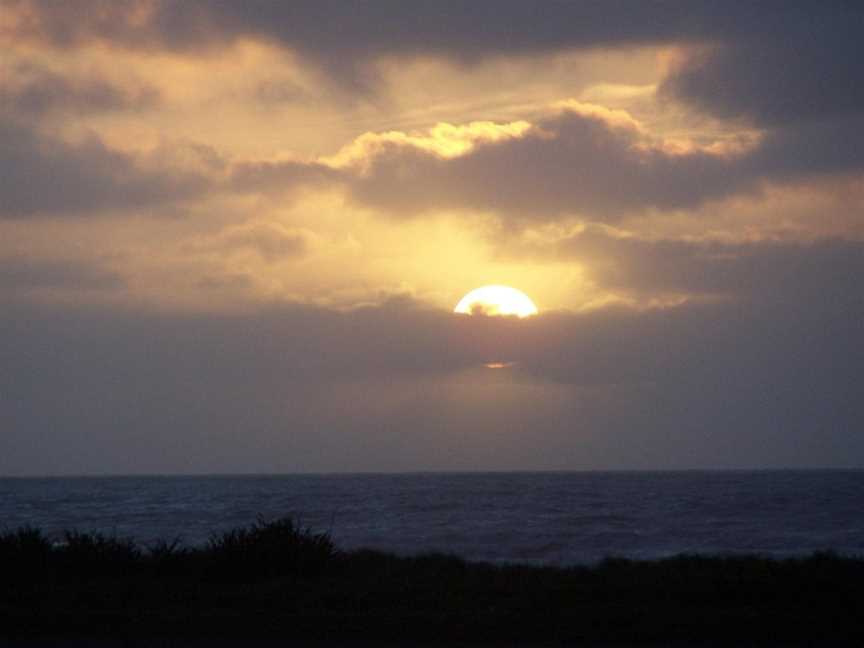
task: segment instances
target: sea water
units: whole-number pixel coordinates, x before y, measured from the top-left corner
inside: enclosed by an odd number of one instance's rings
[[[864,471],[686,471],[678,472],[449,473],[170,477],[0,478],[0,527],[7,530],[26,525],[38,526],[58,539],[66,529],[94,530],[147,543],[178,538],[190,545],[205,543],[213,533],[254,522],[258,518],[290,516],[312,530],[328,532],[342,550],[364,547],[406,554],[435,551],[450,553],[472,560],[558,565],[591,563],[608,556],[648,559],[685,553],[753,553],[782,557],[829,550],[848,555],[864,555]]]

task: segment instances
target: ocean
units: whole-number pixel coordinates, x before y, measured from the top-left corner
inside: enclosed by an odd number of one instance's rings
[[[590,564],[609,556],[648,559],[684,553],[722,554],[747,553],[784,557],[828,550],[847,555],[864,556],[864,471],[685,471],[675,472],[446,473],[156,477],[0,478],[0,528],[7,530],[26,525],[38,526],[59,539],[67,528],[133,538],[143,544],[178,538],[187,545],[205,543],[212,533],[252,523],[259,517],[291,516],[312,530],[329,532],[341,549],[372,548],[406,555],[433,551],[451,553],[471,560],[556,565]]]

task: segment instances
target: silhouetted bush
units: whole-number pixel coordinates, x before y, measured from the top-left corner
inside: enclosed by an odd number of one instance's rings
[[[249,526],[213,535],[206,549],[212,565],[210,575],[217,579],[225,578],[237,582],[265,580],[289,575],[306,577],[316,575],[329,565],[336,554],[335,546],[328,535],[301,528],[288,518],[271,521],[259,518],[257,522]]]
[[[41,530],[27,526],[17,530],[0,532],[0,572],[8,578],[12,578],[21,574],[28,574],[41,573],[47,568],[52,548],[51,543]]]
[[[179,537],[170,541],[162,539],[158,540],[147,547],[148,555],[156,561],[170,561],[182,557],[188,553],[188,549],[182,546],[181,540]]]
[[[0,533],[0,637],[88,637],[129,636],[318,639],[455,643],[469,641],[540,644],[561,642],[686,644],[711,643],[756,645],[799,643],[819,645],[864,642],[864,561],[827,553],[781,560],[757,556],[717,556],[683,555],[653,562],[610,558],[596,565],[562,568],[472,563],[443,553],[403,557],[372,550],[338,552],[329,536],[304,529],[291,520],[259,521],[253,525],[214,535],[204,547],[184,547],[178,540],[159,542],[142,549],[131,540],[72,531],[53,545],[39,529],[27,528]]]
[[[125,579],[129,577],[130,570],[136,569],[141,557],[141,551],[133,540],[114,537],[95,532],[66,531],[63,542],[56,543],[53,549],[51,563],[58,578],[79,581]]]

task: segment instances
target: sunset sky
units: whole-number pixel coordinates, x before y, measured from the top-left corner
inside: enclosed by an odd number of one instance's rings
[[[454,1],[0,0],[0,475],[342,471],[864,467],[864,4],[848,2],[585,1],[468,0]],[[463,294],[486,283],[513,286],[529,295],[541,313],[525,319],[452,313]]]

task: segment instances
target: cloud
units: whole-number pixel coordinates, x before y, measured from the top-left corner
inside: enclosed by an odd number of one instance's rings
[[[236,315],[205,315],[60,305],[9,303],[1,320],[0,401],[8,426],[0,442],[0,469],[5,475],[32,472],[126,472],[274,470],[390,470],[468,468],[628,468],[798,466],[861,466],[864,446],[858,433],[864,412],[858,386],[864,360],[860,336],[864,299],[848,286],[860,273],[860,249],[828,242],[821,245],[753,248],[741,254],[745,265],[779,275],[753,290],[745,281],[732,299],[641,311],[618,307],[584,313],[550,312],[528,320],[458,316],[404,298],[346,312],[290,303]],[[678,251],[682,270],[715,262],[704,248],[688,254]],[[505,369],[486,369],[483,363],[514,363]]]
[[[864,54],[864,14],[859,10],[845,11],[833,5],[830,11],[816,15],[798,11],[800,23],[790,25],[788,20],[777,30],[768,30],[759,37],[742,37],[732,42],[689,53],[663,82],[661,92],[694,105],[703,111],[724,119],[742,119],[766,126],[787,125],[805,121],[839,117],[864,110],[864,89],[860,87],[857,62]]]
[[[87,215],[107,210],[159,205],[196,198],[206,191],[224,191],[283,199],[303,191],[341,189],[354,202],[401,218],[437,210],[489,211],[514,223],[543,222],[575,217],[602,222],[616,222],[628,216],[653,210],[687,210],[737,195],[756,192],[767,182],[789,182],[820,175],[851,171],[861,166],[861,132],[848,122],[819,123],[810,128],[770,133],[749,149],[730,152],[693,148],[682,150],[654,138],[625,114],[579,104],[568,104],[551,116],[505,124],[475,122],[463,125],[439,124],[423,135],[395,131],[363,134],[333,157],[316,160],[227,160],[205,147],[184,146],[161,157],[115,151],[94,136],[79,143],[66,143],[15,121],[0,122],[0,168],[4,169],[0,190],[4,198],[0,218],[26,218],[44,215]]]
[[[613,3],[605,10],[589,5],[561,5],[541,11],[518,2],[443,2],[434,7],[413,7],[391,0],[358,6],[335,0],[296,2],[288,6],[272,0],[254,0],[241,4],[199,1],[114,2],[109,0],[92,0],[86,13],[46,0],[20,0],[9,3],[12,19],[8,31],[13,37],[38,39],[59,47],[71,47],[96,40],[131,47],[190,49],[221,44],[244,36],[270,39],[295,49],[351,64],[348,55],[367,57],[382,53],[425,53],[445,51],[464,56],[508,50],[531,51],[578,45],[590,46],[613,42],[639,42],[679,32],[691,17],[701,22],[699,12],[681,12],[679,7],[661,6],[653,11],[642,9],[638,3]],[[619,20],[608,21],[610,10]]]
[[[71,5],[44,0],[13,0],[7,3],[8,18],[4,36],[12,40],[36,40],[57,47],[79,47],[95,42],[128,48],[167,49],[188,52],[225,46],[244,38],[267,41],[295,50],[358,90],[369,88],[367,63],[381,56],[440,56],[466,62],[492,56],[528,55],[569,49],[677,42],[716,42],[744,45],[766,41],[794,43],[809,52],[818,52],[819,44],[841,37],[860,34],[861,11],[854,4],[839,2],[767,2],[739,4],[732,8],[706,0],[655,3],[621,0],[598,3],[557,3],[541,7],[515,0],[446,0],[429,5],[416,5],[393,0],[357,4],[336,0],[313,0],[284,3],[273,0],[251,0],[241,3],[194,0],[90,0],[86,13]]]
[[[653,240],[635,237],[614,236],[597,229],[590,229],[554,243],[551,250],[542,248],[536,251],[539,255],[550,254],[555,258],[578,261],[591,279],[604,289],[634,294],[659,294],[670,293],[682,295],[728,297],[738,299],[774,300],[779,296],[784,299],[794,292],[804,301],[817,297],[816,293],[828,290],[833,294],[856,294],[855,278],[864,272],[864,246],[859,242],[835,239],[810,242],[778,241],[727,242],[714,240]]]
[[[110,148],[94,135],[79,143],[71,144],[41,133],[19,122],[0,119],[0,219],[20,219],[62,216],[87,217],[110,209],[125,210],[165,204],[199,195],[210,184],[209,179],[196,171],[173,168],[150,168],[142,158]]]
[[[231,165],[229,184],[232,189],[241,193],[268,193],[283,196],[289,193],[309,188],[337,185],[342,180],[342,173],[328,165],[313,161],[293,160],[261,161],[244,161],[240,160]]]
[[[0,257],[0,293],[14,297],[21,296],[34,290],[92,290],[99,291],[117,289],[123,287],[125,283],[120,275],[97,266],[79,261],[51,259],[37,259],[21,256]]]
[[[789,183],[819,175],[861,172],[864,119],[855,63],[860,57],[863,11],[847,3],[746,3],[730,9],[711,2],[669,3],[557,3],[542,10],[521,2],[446,2],[420,7],[389,1],[372,3],[255,1],[244,3],[162,0],[115,2],[92,0],[86,13],[62,3],[39,0],[11,1],[0,37],[11,44],[36,42],[58,48],[85,48],[93,44],[197,55],[250,39],[290,48],[359,91],[368,91],[369,66],[381,57],[439,56],[466,63],[488,57],[529,55],[580,48],[613,47],[652,43],[678,46],[680,57],[661,86],[661,94],[712,116],[741,121],[760,130],[762,139],[750,149],[722,154],[716,149],[676,149],[645,132],[615,121],[614,115],[572,106],[528,122],[440,125],[425,135],[394,132],[364,134],[343,151],[343,160],[235,160],[225,189],[280,198],[305,188],[341,187],[358,204],[405,216],[429,211],[458,209],[493,212],[512,222],[547,221],[575,216],[608,223],[651,210],[688,210],[762,188],[767,183]],[[80,214],[114,208],[126,197],[132,206],[175,201],[213,187],[213,180],[191,173],[165,172],[97,141],[76,145],[55,141],[37,130],[14,135],[1,126],[5,148],[0,165],[22,169],[6,173],[2,218],[21,218],[50,213]],[[117,86],[90,77],[72,79],[26,64],[2,90],[17,113],[138,109],[154,99],[147,87]],[[298,88],[276,77],[256,86],[257,100],[294,101]],[[33,176],[61,189],[35,190]],[[21,115],[9,128],[19,130]]]
[[[617,221],[629,213],[652,209],[674,209],[696,207],[704,202],[754,188],[756,183],[737,158],[699,150],[679,152],[649,140],[629,122],[595,110],[566,108],[558,114],[540,119],[530,128],[522,128],[517,135],[490,141],[479,140],[462,154],[449,158],[409,141],[401,142],[391,138],[381,142],[348,185],[353,200],[398,214],[408,214],[426,210],[455,208],[491,211],[524,220],[552,220],[563,215],[588,215],[599,220]]]
[[[727,152],[697,148],[681,149],[657,139],[626,114],[572,102],[533,122],[440,124],[423,134],[394,131],[363,134],[334,156],[317,160],[227,160],[205,147],[185,147],[161,158],[112,150],[95,137],[73,145],[12,122],[0,123],[1,167],[9,170],[0,181],[4,201],[0,217],[24,218],[42,215],[76,215],[159,205],[196,198],[206,191],[224,191],[283,200],[304,191],[340,189],[353,203],[377,209],[398,218],[443,210],[487,211],[513,223],[545,222],[576,217],[599,222],[615,222],[631,215],[653,211],[687,210],[742,194],[758,192],[765,183],[792,181],[856,169],[861,162],[858,132],[847,122],[820,123],[809,129],[771,133],[747,149]]]
[[[818,8],[808,4],[787,3],[777,7],[775,19],[758,29],[741,31],[706,46],[685,51],[660,86],[660,95],[686,103],[704,113],[718,118],[756,126],[765,131],[765,141],[751,161],[755,173],[768,168],[774,177],[793,179],[807,174],[860,171],[864,168],[861,133],[864,129],[864,89],[859,82],[860,72],[857,62],[864,56],[864,10],[852,3],[826,3]]]
[[[810,177],[860,174],[864,169],[864,112],[827,120],[799,123],[786,127],[779,127],[768,132],[764,137],[762,143],[747,160],[745,169],[755,174],[759,173],[782,182],[793,182]]]
[[[405,3],[154,0],[92,0],[86,4],[33,0],[7,0],[0,23],[0,44],[33,63],[7,64],[0,92],[0,216],[15,245],[75,240],[129,251],[136,293],[162,296],[157,309],[83,304],[82,293],[122,292],[123,278],[97,263],[14,254],[0,259],[0,412],[0,473],[682,467],[862,465],[860,377],[864,365],[861,243],[710,240],[713,214],[738,222],[740,205],[700,206],[806,179],[861,174],[864,145],[864,96],[858,82],[863,10],[853,3],[577,2],[540,4],[506,0]],[[205,146],[171,143],[155,151],[114,148],[110,141],[137,147],[140,131],[217,133],[242,150],[267,148],[269,123],[248,134],[247,99],[270,105],[266,114],[298,120],[272,141],[281,146],[305,124],[340,122],[337,132],[369,127],[370,120],[412,121],[418,98],[381,111],[375,101],[332,113],[330,104],[376,90],[376,64],[397,67],[411,57],[448,58],[441,102],[462,67],[492,57],[525,57],[580,48],[621,48],[647,44],[671,46],[680,58],[661,85],[661,95],[691,112],[727,121],[720,128],[759,133],[739,149],[672,145],[625,113],[569,102],[518,121],[441,124],[424,132],[370,131],[330,158],[229,158]],[[599,289],[634,298],[640,309],[616,305],[579,313],[551,312],[526,320],[456,316],[405,297],[344,311],[272,300],[294,286],[323,301],[339,290],[366,299],[371,285],[407,283],[444,263],[447,285],[489,270],[567,281],[580,272]],[[705,221],[701,240],[625,236],[596,225],[547,246],[522,250],[530,259],[572,264],[559,279],[537,266],[507,266],[455,218],[433,236],[425,223],[400,228],[399,219],[440,211],[484,212],[516,227],[577,219],[618,224],[629,216],[690,210]],[[124,47],[149,55],[141,61],[117,56],[150,77],[174,103],[140,129],[130,114],[162,100],[157,91],[127,79],[111,81],[81,71]],[[139,222],[58,223],[30,220],[169,213],[192,202],[209,216],[174,228]],[[209,314],[170,311],[172,284],[187,285]],[[286,51],[236,60],[250,41],[291,50],[289,78],[277,62]],[[425,234],[459,248],[411,258],[410,268],[399,266]],[[311,64],[344,86],[319,104],[303,94],[322,79]],[[197,93],[183,84],[214,68],[227,77]],[[275,220],[292,218],[340,243],[315,249],[315,233]],[[62,74],[35,63],[71,54],[71,74]],[[267,308],[242,300],[268,278]],[[107,138],[61,139],[83,130],[82,115]],[[268,80],[233,77],[263,59]],[[214,313],[219,292],[229,293],[234,315]],[[812,183],[774,209],[801,207]],[[285,204],[306,191],[326,193],[291,210]],[[564,82],[551,74],[534,84],[558,92]],[[333,149],[312,136],[300,138],[307,150]],[[156,69],[166,50],[185,64]],[[431,280],[419,290],[441,296],[441,284]],[[289,112],[294,101],[317,113]],[[372,222],[361,206],[391,222]],[[522,104],[498,114],[524,113]],[[330,194],[346,196],[345,210]],[[521,101],[520,87],[506,101]]]
[[[308,249],[307,235],[302,232],[290,229],[277,223],[265,222],[254,222],[230,227],[218,234],[192,246],[192,249],[224,255],[241,251],[250,251],[256,254],[267,263],[274,263],[304,256]]]
[[[218,275],[207,275],[199,279],[195,284],[196,288],[215,291],[241,291],[246,292],[254,289],[255,285],[254,281],[249,275],[237,273],[223,273]]]
[[[834,174],[855,173],[864,168],[864,132],[857,117],[809,124],[766,132],[761,138],[737,149],[675,145],[653,136],[626,114],[572,102],[563,104],[555,114],[539,118],[495,139],[462,139],[461,146],[444,149],[433,129],[426,137],[392,133],[364,135],[345,150],[354,152],[340,167],[349,197],[358,203],[383,210],[399,217],[437,210],[462,209],[491,212],[517,223],[577,217],[600,222],[616,222],[634,214],[656,211],[691,210],[710,202],[761,191],[768,183],[784,184]]]
[[[122,87],[96,77],[73,78],[27,62],[20,62],[9,66],[3,66],[3,80],[0,84],[0,104],[4,110],[19,119],[33,120],[51,113],[77,113],[82,114],[115,111],[138,110],[151,107],[158,104],[160,97],[157,89],[144,85]]]
[[[259,83],[255,88],[254,95],[257,100],[265,104],[272,104],[277,105],[308,102],[310,100],[308,92],[301,86],[289,79],[268,79]]]

